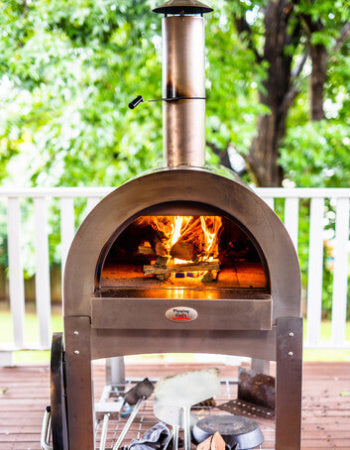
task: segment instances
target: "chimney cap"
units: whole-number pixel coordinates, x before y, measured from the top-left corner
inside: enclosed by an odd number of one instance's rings
[[[189,14],[200,14],[212,12],[213,10],[212,8],[196,0],[170,0],[165,3],[157,8],[153,9],[153,12],[157,13],[170,14],[178,14],[182,13]]]

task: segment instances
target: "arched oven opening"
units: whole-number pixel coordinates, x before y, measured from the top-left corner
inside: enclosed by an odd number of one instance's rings
[[[167,299],[210,299],[233,298],[242,293],[249,294],[270,293],[270,284],[267,264],[260,246],[248,230],[238,221],[223,211],[206,205],[192,202],[173,202],[166,204],[160,204],[142,211],[130,219],[112,235],[101,252],[96,272],[95,287],[95,295],[103,297],[162,298]]]

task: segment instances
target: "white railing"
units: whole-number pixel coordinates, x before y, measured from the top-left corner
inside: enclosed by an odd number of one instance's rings
[[[112,188],[95,188],[9,189],[1,188],[0,193],[0,222],[7,223],[9,291],[12,323],[13,327],[13,341],[9,344],[0,343],[0,352],[9,352],[21,349],[49,349],[51,339],[49,255],[48,244],[49,233],[48,228],[49,202],[56,198],[60,205],[61,260],[63,266],[75,232],[76,218],[74,200],[78,198],[87,199],[83,217],[99,202],[102,197],[111,192]],[[261,188],[256,191],[270,207],[274,208],[276,199],[284,204],[277,207],[282,210],[285,225],[296,247],[298,247],[300,202],[310,201],[309,229],[307,299],[307,332],[305,338],[305,346],[311,348],[350,348],[350,341],[345,340],[348,280],[349,270],[349,211],[350,189],[305,189]],[[22,202],[32,202],[33,218],[33,241],[35,256],[36,309],[39,333],[39,343],[26,343],[24,332],[25,326],[25,304],[22,229],[25,224],[21,208]],[[331,204],[335,214],[335,233],[331,240],[334,251],[332,311],[332,333],[330,341],[321,342],[323,259],[324,241],[328,239],[325,235],[325,225],[329,219],[325,215],[325,201]]]

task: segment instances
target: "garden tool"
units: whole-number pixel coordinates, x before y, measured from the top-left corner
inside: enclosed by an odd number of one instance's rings
[[[112,450],[118,450],[120,447],[126,435],[129,430],[131,425],[140,409],[142,402],[146,399],[153,393],[154,387],[152,383],[146,378],[140,382],[125,394],[124,401],[131,405],[135,405],[132,412],[129,417],[122,431],[119,436],[117,441]]]

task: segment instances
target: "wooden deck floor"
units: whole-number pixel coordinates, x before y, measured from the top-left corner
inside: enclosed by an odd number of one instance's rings
[[[304,368],[303,395],[303,426],[302,449],[350,449],[350,363],[305,363]],[[0,450],[7,450],[39,449],[41,425],[44,410],[49,401],[49,368],[45,366],[20,366],[22,367],[0,369]],[[199,367],[174,364],[158,364],[127,365],[127,376],[163,376]],[[104,383],[104,366],[98,363],[94,368],[95,394],[99,395]],[[238,369],[227,366],[219,366],[222,377],[235,377]],[[263,448],[270,448],[264,444]]]

